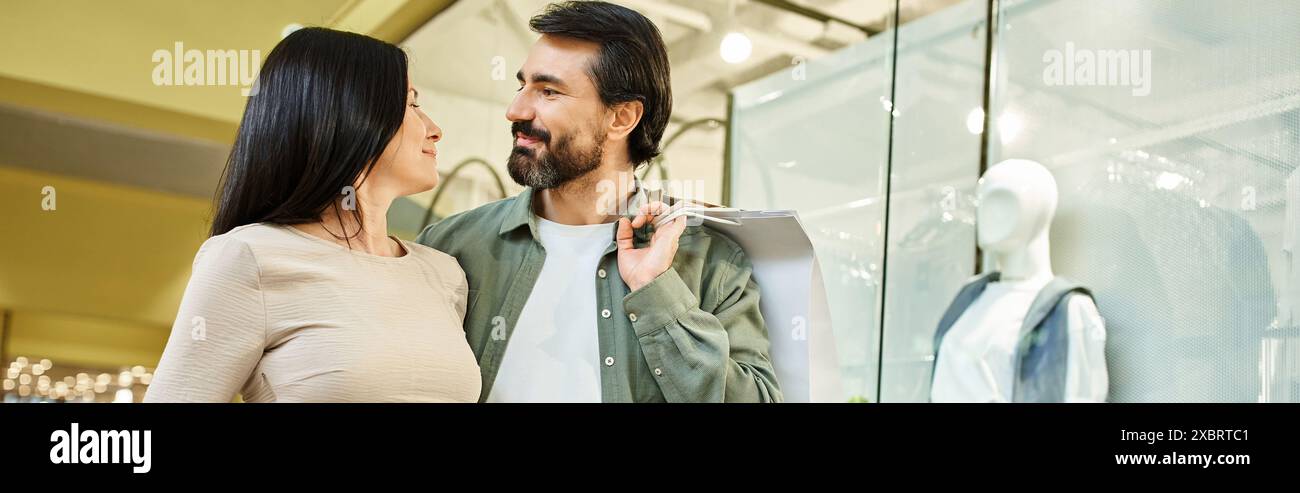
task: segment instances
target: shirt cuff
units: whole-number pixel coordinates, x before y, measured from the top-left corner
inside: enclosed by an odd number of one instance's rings
[[[676,322],[691,309],[698,306],[695,296],[681,279],[675,269],[669,268],[649,283],[625,296],[623,300],[624,310],[632,324],[634,331],[638,338],[651,334],[671,323]]]

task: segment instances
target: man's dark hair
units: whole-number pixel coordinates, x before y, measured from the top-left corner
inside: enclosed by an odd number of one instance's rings
[[[604,104],[608,106],[629,101],[641,101],[644,108],[642,119],[629,136],[628,156],[635,167],[646,163],[660,154],[659,144],[669,120],[672,106],[670,71],[667,51],[658,28],[648,19],[634,10],[601,1],[569,1],[550,4],[544,11],[531,19],[530,26],[535,32],[590,41],[599,44],[600,49],[588,70]]]

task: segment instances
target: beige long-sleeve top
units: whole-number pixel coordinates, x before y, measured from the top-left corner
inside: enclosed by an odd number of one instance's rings
[[[254,223],[208,239],[199,251],[166,348],[145,397],[146,402],[230,402],[238,392],[247,402],[477,402],[481,386],[479,370],[462,328],[468,291],[466,277],[454,258],[429,247],[401,240],[407,253],[400,257],[383,257],[356,251],[287,226]]]

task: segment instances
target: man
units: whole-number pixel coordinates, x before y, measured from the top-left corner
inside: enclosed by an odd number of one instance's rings
[[[516,196],[447,218],[425,230],[417,241],[455,256],[467,274],[470,289],[464,329],[483,372],[481,400],[492,402],[774,402],[782,400],[769,355],[769,344],[750,263],[742,250],[731,240],[679,218],[656,228],[652,222],[664,212],[662,202],[650,202],[631,172],[659,154],[659,144],[672,108],[667,52],[656,26],[633,10],[602,2],[567,2],[552,5],[529,22],[540,35],[518,75],[521,88],[507,112],[515,141],[507,171],[525,190]]]

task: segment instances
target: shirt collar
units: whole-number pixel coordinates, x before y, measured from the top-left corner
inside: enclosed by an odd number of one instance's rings
[[[534,187],[525,187],[523,191],[516,197],[504,219],[499,230],[499,235],[504,236],[523,226],[527,225],[533,237],[537,237],[536,229],[537,217],[533,209],[533,201],[536,195]],[[622,215],[630,220],[636,216],[642,205],[658,200],[669,203],[672,199],[663,194],[661,190],[647,190],[638,179],[634,183],[634,190]],[[634,229],[634,234],[637,244],[648,240],[653,231],[650,224]],[[610,227],[617,228],[616,222]]]
[[[535,229],[535,222],[531,208],[534,191],[533,187],[525,187],[521,193],[516,196],[500,227],[499,234],[503,236],[524,225],[529,225],[530,229]]]

